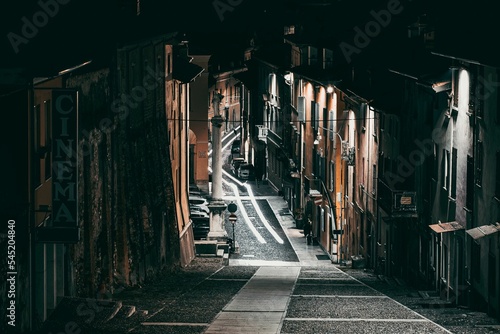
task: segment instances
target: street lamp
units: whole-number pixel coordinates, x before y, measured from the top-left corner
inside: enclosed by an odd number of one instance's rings
[[[228,210],[230,213],[228,220],[232,223],[233,229],[233,236],[231,244],[231,253],[234,253],[235,251],[235,224],[237,220],[237,217],[235,213],[237,210],[237,206],[235,203],[231,202],[228,206]]]
[[[234,253],[235,251],[235,225],[237,220],[237,216],[233,213],[229,216],[228,220],[232,223],[233,236],[231,246],[231,253]]]
[[[224,104],[225,118],[225,130],[227,133],[228,129],[229,113],[229,104],[227,99],[226,97],[225,106]]]

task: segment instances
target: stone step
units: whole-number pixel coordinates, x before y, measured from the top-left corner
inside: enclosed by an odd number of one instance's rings
[[[129,329],[139,325],[143,321],[147,318],[148,311],[144,310],[138,310],[135,306],[127,305],[123,305],[121,301],[102,300],[81,298],[76,298],[64,297],[54,311],[44,323],[39,333],[67,333],[71,332],[90,333],[123,333],[125,329]]]
[[[127,329],[131,329],[138,326],[147,319],[148,311],[138,309],[134,306],[127,305],[123,305],[119,312],[111,319],[99,327],[101,331],[104,331],[112,333],[123,333]]]
[[[429,294],[425,291],[418,291],[418,295],[419,294],[421,298],[425,299],[429,299],[430,298]]]
[[[78,332],[79,328],[83,332],[89,332],[105,323],[114,317],[118,313],[122,306],[121,301],[116,301],[81,298],[76,298],[64,297],[56,307],[54,311],[44,323],[41,332],[47,333],[52,332],[56,333],[63,332]]]

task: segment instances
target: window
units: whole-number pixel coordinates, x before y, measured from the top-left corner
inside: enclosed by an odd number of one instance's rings
[[[326,140],[328,128],[328,112],[326,108],[323,108],[323,136],[325,139]]]
[[[467,178],[466,183],[467,181],[466,187],[467,185],[466,192],[466,207],[469,211],[473,209],[473,205],[474,183],[474,160],[472,156],[468,155],[467,158]],[[498,162],[499,162],[497,157],[497,172],[499,167]],[[500,179],[498,176],[498,172],[497,174],[497,181],[500,181]],[[498,158],[498,154],[497,152],[497,156]]]
[[[333,51],[328,49],[323,49],[323,69],[331,68],[333,64]]]
[[[335,165],[334,161],[330,161],[330,165],[329,182],[329,190],[333,192],[334,192],[335,188]]]
[[[451,177],[451,196],[452,198],[456,198],[456,190],[457,170],[457,150],[458,149],[454,148],[452,150],[452,157],[451,170],[452,168]]]
[[[443,189],[448,189],[449,183],[449,165],[450,155],[448,150],[444,149],[443,148],[443,152],[441,164],[441,175],[442,185]]]
[[[319,120],[320,122],[319,115],[319,105],[318,103],[314,103],[314,112],[315,122],[314,126],[317,131],[319,132]]]
[[[476,153],[476,185],[481,187],[482,183],[483,155],[483,146],[481,141],[480,140],[477,144]]]
[[[373,167],[372,171],[373,175],[372,173],[373,180],[372,185],[372,194],[374,195],[376,194],[377,182],[378,177],[377,176],[377,168],[376,164],[373,164],[372,169]]]
[[[334,128],[334,114],[333,110],[330,110],[329,113],[329,126],[330,136],[330,140],[334,140],[337,139],[333,137],[335,137]]]
[[[316,127],[316,103],[313,101],[311,101],[311,126],[314,130],[318,129]]]
[[[307,62],[308,60],[308,65],[317,65],[318,61],[318,49],[315,47],[309,46],[307,49],[308,57]]]

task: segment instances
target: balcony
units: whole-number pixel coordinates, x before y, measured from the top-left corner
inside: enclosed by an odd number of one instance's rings
[[[412,191],[407,191],[395,190],[391,189],[388,185],[381,181],[378,181],[378,202],[381,208],[383,208],[391,217],[396,218],[418,218],[417,207],[417,203],[416,192]]]

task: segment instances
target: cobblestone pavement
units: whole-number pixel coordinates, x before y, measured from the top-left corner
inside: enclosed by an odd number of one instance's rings
[[[393,280],[382,280],[368,271],[330,266],[321,265],[312,267],[301,267],[279,333],[466,333],[479,334],[500,332],[498,327],[489,327],[499,323],[482,313],[456,308],[425,309],[417,306],[420,298],[415,295],[416,291]],[[216,258],[196,258],[191,265],[143,287],[124,292],[116,297],[124,302],[149,311],[146,319],[132,329],[131,333],[204,333],[220,314],[224,308],[249,281],[257,270],[259,266],[223,266],[221,260]],[[368,286],[376,286],[375,290]]]
[[[423,296],[418,290],[407,285],[399,280],[376,275],[370,270],[361,269],[341,268],[347,273],[362,282],[374,288],[431,320],[439,324],[454,333],[480,334],[485,333],[500,333],[500,321],[488,316],[486,313],[473,311],[464,307],[454,307],[439,298],[438,294],[427,290]]]
[[[244,291],[249,305],[265,304],[270,297],[261,290],[251,291],[249,283],[263,266],[271,266],[279,271],[279,266],[299,268],[299,272],[289,292],[285,310],[276,317],[270,313],[268,318],[261,313],[245,318],[248,326],[240,328],[241,332],[262,333],[391,333],[464,333],[473,334],[500,333],[500,323],[484,314],[465,309],[445,307],[425,308],[418,292],[399,281],[374,275],[371,271],[332,264],[320,247],[307,245],[302,231],[295,228],[292,217],[286,212],[286,203],[267,185],[258,186],[253,182],[239,183],[225,174],[224,190],[229,201],[239,201],[238,220],[235,230],[236,239],[240,246],[240,254],[231,254],[228,267],[223,265],[222,258],[210,257],[197,257],[189,266],[166,273],[141,287],[130,288],[113,296],[114,300],[133,307],[142,316],[125,318],[113,327],[95,325],[91,329],[80,333],[193,333],[218,332],[231,334],[236,331],[224,331],[220,324],[231,309],[230,304],[237,299],[238,293]],[[279,331],[266,331],[264,326],[255,326],[259,322],[272,321],[271,317],[279,321]],[[228,225],[225,229],[232,235],[232,226]],[[240,313],[243,320],[243,312],[250,313],[242,309]],[[228,172],[226,163],[223,168]]]

